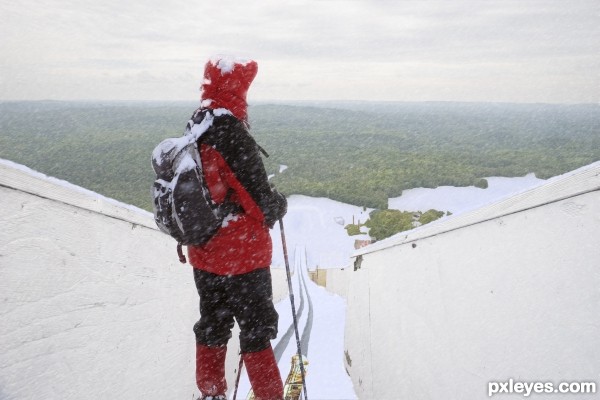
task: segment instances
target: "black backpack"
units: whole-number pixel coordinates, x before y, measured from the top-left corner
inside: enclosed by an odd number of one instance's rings
[[[210,240],[222,225],[224,219],[236,206],[228,201],[231,194],[231,189],[223,205],[219,206],[213,201],[203,176],[202,167],[197,141],[205,132],[211,128],[214,117],[210,110],[198,110],[189,122],[182,137],[165,139],[152,151],[152,165],[157,177],[152,188],[154,217],[156,224],[161,231],[168,234],[178,242],[177,249],[180,261],[185,264],[186,260],[182,250],[182,245],[204,245]]]

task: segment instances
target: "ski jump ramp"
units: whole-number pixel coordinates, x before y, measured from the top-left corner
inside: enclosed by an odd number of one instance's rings
[[[581,382],[600,382],[600,169],[598,162],[531,190],[475,211],[446,218],[362,249],[354,254],[355,268],[328,272],[327,285],[347,299],[344,363],[360,399],[489,399],[490,383]],[[191,398],[194,391],[194,341],[191,327],[198,317],[197,296],[189,266],[178,263],[173,241],[155,228],[151,215],[8,162],[0,162],[0,316],[0,399],[57,398],[79,400],[83,398],[146,399]],[[286,297],[285,271],[274,268],[274,301]],[[236,347],[229,350],[227,372],[235,371],[238,360]],[[594,395],[566,394],[556,398],[588,399]]]
[[[360,399],[487,399],[491,383],[517,383],[553,383],[555,389],[562,382],[595,382],[596,394],[561,394],[560,398],[587,399],[598,395],[600,380],[600,162],[553,179],[539,187],[475,211],[450,217],[364,248],[354,253],[354,267],[328,275],[328,284],[348,299],[345,336],[345,364]]]
[[[198,299],[190,265],[179,264],[174,240],[157,230],[151,214],[114,201],[66,182],[50,178],[13,163],[0,160],[0,399],[190,399],[195,391],[195,341],[192,327],[198,316]],[[274,299],[278,300],[288,295],[284,270],[273,270]],[[238,359],[237,340],[231,340],[228,355],[228,382],[234,382]]]

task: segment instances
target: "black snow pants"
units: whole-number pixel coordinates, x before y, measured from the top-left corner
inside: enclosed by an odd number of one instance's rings
[[[269,268],[261,268],[249,273],[231,276],[214,274],[194,268],[194,279],[200,298],[200,320],[193,326],[197,343],[211,347],[226,345],[232,335],[231,331],[234,325],[234,317],[240,328],[240,345],[242,353],[248,353],[262,351],[270,346],[270,340],[275,339],[277,335],[278,315],[273,305],[272,298],[272,282]]]

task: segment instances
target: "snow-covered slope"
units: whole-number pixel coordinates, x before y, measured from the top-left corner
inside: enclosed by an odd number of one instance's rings
[[[365,222],[371,209],[366,209],[325,198],[316,198],[299,195],[291,195],[288,200],[288,213],[284,218],[288,246],[293,250],[298,247],[307,252],[307,264],[310,270],[317,267],[325,269],[347,267],[351,262],[355,240],[368,238],[368,236],[348,236],[344,226],[351,223]],[[506,178],[496,177],[487,178],[489,185],[487,189],[472,187],[439,187],[435,189],[418,188],[405,191],[401,197],[389,199],[389,208],[410,211],[426,211],[431,208],[443,211],[451,211],[455,216],[518,194],[547,182],[536,178],[532,173],[524,177]],[[276,249],[273,265],[284,265],[281,256],[281,241],[278,227],[271,232]]]
[[[419,188],[403,191],[402,196],[389,199],[388,208],[409,211],[426,211],[430,209],[435,209],[441,211],[449,211],[456,215],[472,210],[514,195],[526,190],[544,184],[544,180],[536,178],[534,174],[529,174],[523,177],[487,177],[488,186],[485,190],[474,186],[464,187],[441,186],[435,189],[425,188]]]
[[[288,198],[288,211],[283,220],[287,245],[289,250],[292,254],[299,249],[306,252],[306,264],[309,269],[319,268],[337,268],[345,266],[350,262],[350,256],[354,248],[354,242],[359,236],[348,236],[344,226],[355,221],[364,222],[368,217],[370,210],[325,198],[316,198],[300,195],[293,195]],[[274,247],[273,265],[278,266],[283,265],[281,233],[277,224],[272,231]]]

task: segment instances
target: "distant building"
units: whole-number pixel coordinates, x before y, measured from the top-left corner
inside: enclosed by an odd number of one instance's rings
[[[359,249],[364,247],[374,242],[372,241],[374,240],[363,240],[357,239],[356,241],[355,239],[354,247],[355,249]]]

